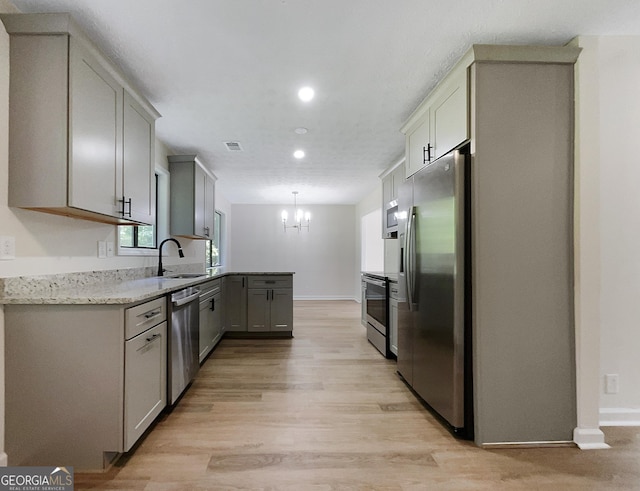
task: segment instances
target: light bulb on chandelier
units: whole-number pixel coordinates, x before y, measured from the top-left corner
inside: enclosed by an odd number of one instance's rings
[[[285,233],[288,228],[295,228],[299,233],[302,228],[309,230],[309,226],[311,217],[310,212],[301,210],[297,206],[297,198],[298,192],[296,191],[291,192],[294,196],[294,211],[293,215],[294,219],[294,223],[291,225],[287,225],[288,216],[290,216],[286,210],[282,210],[281,217]]]

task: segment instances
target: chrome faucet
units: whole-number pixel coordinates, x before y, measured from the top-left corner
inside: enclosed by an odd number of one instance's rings
[[[163,276],[164,271],[162,263],[162,248],[165,243],[169,241],[173,242],[177,245],[178,249],[178,253],[180,258],[184,258],[184,254],[180,244],[177,239],[171,238],[163,240],[160,244],[158,248],[159,252],[158,263],[158,276]]]

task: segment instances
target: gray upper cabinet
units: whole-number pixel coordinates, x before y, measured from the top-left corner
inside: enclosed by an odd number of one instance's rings
[[[153,223],[155,214],[154,158],[156,110],[130,86],[123,76],[97,49],[67,14],[5,14],[0,16],[11,38],[10,53],[9,206],[25,208],[108,223]]]
[[[178,155],[168,157],[170,168],[170,215],[171,221],[170,225],[171,235],[180,236],[196,239],[213,239],[215,208],[215,176],[208,171],[196,155]]]
[[[69,68],[69,145],[70,149],[69,162],[69,206],[110,216],[116,215],[118,211],[117,198],[122,195],[121,177],[117,172],[122,166],[122,151],[123,90],[120,85],[98,61],[73,38],[69,43],[70,49]]]
[[[380,175],[382,182],[382,239],[397,238],[397,202],[399,186],[405,179],[405,159],[403,158],[400,162],[396,163]]]
[[[155,120],[126,90],[124,95],[123,158],[123,190],[122,194],[126,199],[126,211],[132,220],[142,223],[153,223],[155,215],[155,182],[153,165],[155,160],[154,152],[155,144]],[[152,166],[145,166],[148,161]]]

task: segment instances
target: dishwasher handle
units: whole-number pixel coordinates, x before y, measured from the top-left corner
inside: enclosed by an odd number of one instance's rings
[[[192,294],[182,298],[175,299],[175,301],[172,297],[172,303],[174,307],[177,307],[182,306],[190,302],[199,298],[200,296],[200,290],[196,290],[195,293]]]

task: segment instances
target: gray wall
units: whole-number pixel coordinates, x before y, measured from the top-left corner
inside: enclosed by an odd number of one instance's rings
[[[476,143],[472,165],[473,185],[473,328],[477,443],[548,441],[571,441],[576,421],[573,304],[573,239],[572,235],[573,167],[573,65],[479,63],[474,66],[476,77],[472,77],[472,90],[476,103],[472,131]]]
[[[233,252],[229,265],[230,270],[254,272],[275,271],[294,272],[294,299],[354,299],[354,285],[357,265],[356,256],[356,234],[355,205],[299,205],[304,209],[310,211],[312,216],[310,229],[299,232],[294,229],[282,230],[281,211],[286,208],[292,217],[293,202],[280,205],[253,205],[231,204],[232,219],[229,224],[229,247]]]

